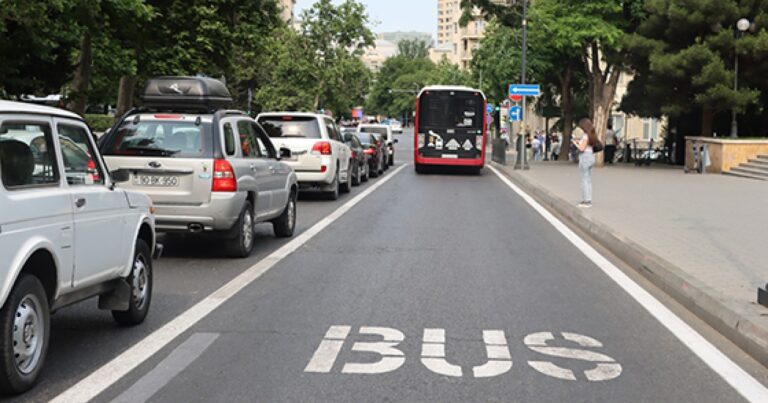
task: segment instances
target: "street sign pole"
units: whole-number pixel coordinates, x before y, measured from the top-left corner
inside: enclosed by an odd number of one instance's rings
[[[517,170],[527,170],[530,168],[527,161],[526,148],[524,134],[525,136],[525,121],[526,97],[524,96],[522,100],[522,118],[518,140],[518,153],[514,169]],[[521,60],[522,64],[521,80],[521,84],[525,85],[527,81],[527,15],[527,6],[528,0],[523,0],[522,33],[522,56]]]

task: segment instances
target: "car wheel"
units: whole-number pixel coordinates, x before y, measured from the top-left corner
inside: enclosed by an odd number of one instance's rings
[[[0,313],[0,329],[3,333],[0,337],[0,352],[2,360],[0,364],[0,390],[7,394],[17,394],[27,391],[33,387],[43,366],[47,352],[50,328],[50,320],[49,303],[42,285],[37,277],[23,273],[9,295],[4,307]]]
[[[286,206],[282,214],[277,219],[273,221],[273,228],[274,232],[277,237],[285,238],[292,237],[294,233],[296,221],[296,196],[295,192],[291,192]]]
[[[124,326],[130,326],[139,324],[143,322],[147,315],[151,301],[153,285],[152,258],[150,248],[144,240],[139,239],[136,243],[136,249],[134,254],[133,265],[130,275],[126,279],[131,287],[131,291],[129,301],[129,309],[125,311],[112,311],[112,316],[117,323]]]
[[[362,168],[360,166],[358,161],[357,160],[353,162],[355,167],[354,171],[354,175],[352,177],[352,185],[354,186],[358,186],[360,185],[362,180],[361,181],[362,171],[361,173]]]
[[[254,245],[254,226],[252,204],[248,201],[246,201],[242,211],[238,220],[235,224],[234,229],[236,235],[230,242],[229,247],[231,256],[238,258],[246,258],[250,255]]]
[[[339,174],[339,168],[337,165],[336,171],[333,182],[332,182],[330,186],[332,190],[326,193],[327,198],[330,200],[337,200],[339,197],[339,189],[340,185]]]
[[[394,164],[394,154],[390,156],[389,161],[389,166],[393,166]]]
[[[345,182],[341,184],[340,188],[340,192],[345,193],[350,193],[352,189],[352,163],[351,160],[348,164],[348,167]]]
[[[384,170],[384,165],[385,167],[383,156],[381,160],[380,158],[378,169],[378,173],[379,175],[383,175],[385,168]]]
[[[370,172],[370,167],[369,163],[366,162],[363,167],[363,171],[361,179],[362,182],[366,182],[369,180]]]
[[[375,178],[379,176],[379,172],[378,165],[374,168],[372,170],[370,164],[369,166],[369,177],[371,178]]]

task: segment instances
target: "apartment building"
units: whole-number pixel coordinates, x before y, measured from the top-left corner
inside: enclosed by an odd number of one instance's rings
[[[280,4],[282,8],[281,15],[282,19],[287,23],[292,26],[294,18],[294,11],[296,0],[280,0]]]
[[[475,51],[479,46],[480,41],[484,36],[487,23],[478,8],[472,11],[472,19],[464,28],[459,23],[463,13],[460,0],[438,0],[437,43],[435,48],[441,50],[433,53],[435,57],[446,57],[450,61],[458,65],[463,69],[469,69]],[[511,2],[509,0],[494,0],[494,2],[502,4]]]

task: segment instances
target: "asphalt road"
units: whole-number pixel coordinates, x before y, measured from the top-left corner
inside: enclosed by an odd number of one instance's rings
[[[410,133],[400,137],[397,169],[332,203],[304,196],[299,205],[299,233],[306,231],[349,201],[357,203],[312,237],[257,278],[97,396],[96,401],[232,402],[487,401],[557,402],[566,401],[665,401],[742,402],[742,396],[593,263],[487,168],[481,176],[444,173],[416,176],[410,163]],[[43,401],[54,398],[253,266],[289,242],[273,238],[269,225],[260,229],[256,250],[250,259],[233,260],[222,257],[219,244],[187,240],[168,243],[166,256],[155,265],[156,286],[148,323],[135,328],[116,328],[108,314],[95,309],[95,300],[54,314],[50,354],[39,386],[16,401]],[[352,199],[383,180],[387,180],[359,201]]]

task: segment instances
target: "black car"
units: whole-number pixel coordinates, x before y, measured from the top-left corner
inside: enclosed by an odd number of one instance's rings
[[[364,149],[364,153],[368,155],[369,159],[368,161],[370,177],[377,177],[383,173],[386,165],[384,158],[385,157],[384,144],[380,137],[371,133],[356,133]]]
[[[352,168],[352,185],[357,186],[364,182],[368,181],[369,177],[369,156],[365,152],[365,148],[355,132],[352,132],[343,130],[343,137],[345,144],[352,150],[351,155],[354,167]]]

